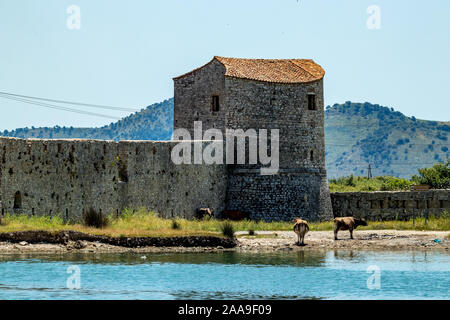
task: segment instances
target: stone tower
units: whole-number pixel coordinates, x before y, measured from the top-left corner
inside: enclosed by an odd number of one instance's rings
[[[247,164],[228,165],[226,200],[225,207],[229,210],[237,210],[249,213],[251,218],[266,220],[288,220],[297,217],[318,221],[333,218],[325,168],[323,78],[325,73],[321,66],[311,60],[299,59],[247,59],[216,57],[207,64],[181,76],[174,78],[174,129],[185,128],[192,132],[195,121],[202,121],[202,130],[216,128],[221,130],[232,129],[279,130],[279,171],[272,175],[261,175],[261,165]]]

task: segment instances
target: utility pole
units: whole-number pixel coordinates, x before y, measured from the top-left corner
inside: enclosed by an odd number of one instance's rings
[[[368,177],[369,179],[372,178],[371,164],[369,162],[368,169]]]

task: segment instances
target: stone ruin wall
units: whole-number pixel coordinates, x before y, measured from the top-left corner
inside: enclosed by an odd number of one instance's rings
[[[333,209],[334,217],[347,216],[361,217],[369,220],[408,220],[414,217],[427,217],[434,216],[438,217],[445,211],[450,212],[450,189],[444,190],[403,191],[358,192],[341,192],[331,193],[331,198]]]
[[[332,212],[326,175],[324,141],[323,80],[305,84],[281,84],[226,77],[225,82],[226,94],[226,128],[239,128],[245,130],[252,128],[279,129],[279,151],[280,169],[278,174],[263,176],[259,174],[259,165],[237,165],[229,169],[227,201],[227,209],[251,212],[251,218],[266,220],[289,220],[299,217],[313,221],[332,219]],[[308,110],[307,99],[308,92],[316,95],[316,110]]]
[[[208,129],[214,128],[225,131],[225,116],[226,110],[225,101],[226,97],[224,77],[225,71],[225,67],[219,62],[214,59],[211,63],[183,77],[174,79],[174,130],[181,128],[186,129],[190,131],[193,139],[193,130],[195,121],[202,121],[203,132]],[[219,111],[211,111],[212,95],[219,95],[219,102],[220,106]]]
[[[210,207],[219,212],[223,209],[226,189],[226,168],[222,165],[175,165],[170,158],[171,149],[178,142],[126,141],[117,142],[92,140],[46,140],[6,138],[0,138],[0,203],[1,213],[24,213],[32,215],[61,215],[65,219],[71,221],[79,221],[84,211],[91,207],[106,214],[117,214],[126,208],[137,209],[142,207],[155,212],[164,217],[192,217],[198,207]]]
[[[289,220],[294,217],[301,217],[312,220],[324,220],[332,218],[331,206],[326,175],[324,153],[324,113],[323,80],[302,84],[285,84],[256,81],[225,76],[225,67],[219,62],[214,60],[208,64],[182,77],[174,79],[174,128],[186,128],[192,133],[193,121],[203,121],[203,131],[210,128],[225,129],[280,129],[280,174],[265,176],[260,175],[260,165],[228,165],[228,183],[226,203],[226,209],[249,213],[252,219],[273,220]],[[317,110],[307,110],[307,94],[313,92],[316,96]],[[219,95],[220,109],[217,113],[211,111],[211,95]],[[248,144],[246,144],[246,157],[248,162]]]

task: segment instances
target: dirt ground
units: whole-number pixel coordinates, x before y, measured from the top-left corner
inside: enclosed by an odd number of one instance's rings
[[[331,249],[392,250],[408,250],[412,249],[429,250],[443,250],[448,252],[450,245],[449,231],[412,231],[380,230],[367,230],[359,231],[355,230],[354,235],[354,240],[349,239],[349,231],[340,231],[338,235],[339,240],[334,240],[332,231],[317,231],[309,232],[305,238],[305,246],[296,245],[296,234],[291,231],[257,231],[255,236],[250,236],[245,232],[237,232],[238,244],[235,248],[227,249],[220,247],[209,248],[199,247],[156,247],[126,248],[95,242],[70,242],[66,244],[37,244],[0,242],[0,254],[37,253],[53,253],[57,254],[72,253],[123,253],[128,252],[141,253],[164,252],[203,252],[223,250],[240,251],[261,251]]]
[[[305,240],[305,246],[300,246],[296,245],[297,237],[295,233],[286,231],[276,232],[256,232],[256,236],[243,236],[239,237],[240,244],[239,246],[240,250],[294,250],[317,249],[340,249],[389,250],[404,249],[449,250],[450,246],[449,231],[436,231],[384,230],[367,230],[359,231],[353,231],[354,239],[350,239],[349,231],[340,231],[338,234],[338,240],[334,240],[334,236],[332,231],[315,231],[307,233]],[[261,236],[267,236],[266,238]]]

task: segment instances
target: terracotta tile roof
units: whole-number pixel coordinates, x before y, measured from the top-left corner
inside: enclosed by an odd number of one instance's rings
[[[306,83],[316,81],[322,79],[325,73],[322,67],[309,59],[253,59],[231,58],[215,56],[207,65],[213,61],[216,60],[223,64],[226,70],[225,76],[268,82],[281,83]],[[196,71],[204,66],[203,66],[173,79],[178,79],[183,77]]]

